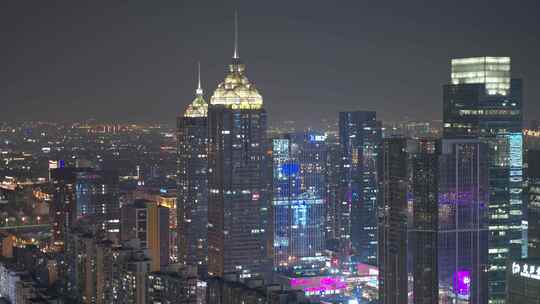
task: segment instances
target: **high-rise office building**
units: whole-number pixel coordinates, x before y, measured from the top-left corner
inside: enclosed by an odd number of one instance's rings
[[[487,275],[488,259],[488,197],[489,199],[487,145],[479,140],[471,139],[456,139],[452,140],[443,140],[439,170],[439,229],[438,268],[440,303],[488,303]]]
[[[151,271],[158,271],[163,267],[167,266],[170,262],[170,247],[169,239],[170,241],[169,218],[169,208],[155,204],[148,205],[148,246],[150,250],[151,266]]]
[[[323,136],[311,133],[294,136],[288,135],[272,140],[273,176],[273,196],[272,207],[274,234],[274,270],[300,273],[307,270],[317,271],[324,266],[324,259],[323,255],[325,242],[325,208],[326,186],[325,180],[326,170],[326,147]]]
[[[327,139],[327,146],[326,179],[327,188],[326,205],[326,234],[325,236],[327,244],[327,248],[333,251],[339,251],[339,237],[340,217],[338,216],[341,202],[339,193],[340,185],[341,159],[341,147],[338,141]]]
[[[373,265],[377,265],[377,205],[380,164],[377,160],[382,139],[381,124],[377,121],[375,112],[356,111],[352,112],[341,112],[339,116],[339,134],[341,150],[340,197],[341,202],[338,214],[341,226],[339,236],[346,244],[350,241],[352,248],[352,255],[355,261]]]
[[[451,84],[443,86],[443,134],[445,138],[467,138],[488,137],[508,133],[521,132],[522,126],[522,83],[520,79],[511,79],[510,68],[510,57],[479,57],[475,58],[452,59],[451,64]]]
[[[438,228],[438,175],[440,146],[437,140],[425,139],[419,139],[410,150],[410,172],[411,176],[410,195],[412,199],[412,214],[408,233],[409,237],[408,244],[410,257],[409,259],[412,263],[413,291],[413,303],[418,304],[438,303],[438,266],[437,262],[438,250],[437,234]]]
[[[207,119],[208,105],[203,96],[203,91],[201,87],[200,74],[199,69],[199,80],[195,98],[181,117],[177,118],[177,164],[178,192],[177,204],[178,262],[187,265],[198,265],[202,273],[206,272],[207,256],[208,188],[208,161],[207,157],[208,137]]]
[[[527,254],[527,244],[526,235],[523,231],[525,208],[522,197],[523,183],[523,162],[522,158],[523,148],[522,121],[522,83],[520,79],[511,79],[511,62],[509,57],[480,57],[472,58],[453,59],[451,63],[452,69],[452,83],[444,86],[443,138],[476,138],[488,143],[490,196],[489,207],[489,298],[492,303],[505,302],[506,259],[518,259]]]
[[[507,261],[507,290],[506,303],[509,304],[536,303],[540,303],[540,259],[536,258],[526,258],[528,259],[512,260]]]
[[[176,189],[160,189],[160,193],[157,199],[158,205],[168,208],[169,212],[169,241],[170,259],[172,263],[178,263],[178,250],[179,246],[178,235],[178,229],[177,222],[178,218],[177,209],[177,193]]]
[[[62,168],[63,169],[54,169],[50,171],[51,178],[50,179],[54,189],[54,193],[50,208],[52,243],[58,250],[63,250],[66,240],[68,229],[72,226],[75,219],[75,210],[76,206],[75,195],[75,177],[73,173]]]
[[[159,206],[156,202],[143,200],[137,200],[130,204],[126,205],[121,208],[121,241],[126,242],[135,239],[139,240],[141,249],[148,249],[151,260],[151,271],[158,271],[163,267],[169,264],[169,209],[163,206]]]
[[[76,214],[76,218],[79,219],[86,217],[91,217],[95,218],[98,234],[106,238],[117,241],[119,233],[119,192],[118,185],[119,179],[116,173],[109,171],[100,171],[84,172],[76,172],[75,194],[77,205]]]
[[[403,138],[388,138],[383,141],[381,149],[382,174],[381,179],[381,193],[378,210],[379,214],[378,225],[378,254],[379,276],[379,301],[383,304],[406,304],[408,299],[407,264],[407,201],[408,181],[407,140]]]
[[[451,63],[452,67],[451,76],[453,85],[466,84],[484,84],[487,95],[507,95],[511,87],[510,78],[510,58],[506,57],[478,57],[476,58],[469,58],[453,59]]]
[[[242,278],[258,277],[268,271],[270,265],[267,251],[269,244],[267,219],[270,208],[267,183],[264,179],[267,166],[266,144],[267,116],[263,106],[263,100],[257,89],[246,77],[245,66],[240,60],[235,35],[235,49],[228,73],[213,94],[208,114],[209,138],[208,158],[209,162],[208,174],[209,199],[208,210],[208,273],[212,276],[222,276],[227,273],[239,273]]]
[[[529,150],[527,153],[527,159],[528,165],[527,169],[528,187],[528,211],[527,215],[528,225],[528,257],[533,258],[540,259],[540,150]]]
[[[67,234],[77,221],[84,219],[93,223],[94,229],[98,237],[113,239],[117,238],[119,231],[119,200],[118,177],[115,173],[108,171],[101,171],[88,168],[58,168],[51,170],[51,181],[54,188],[53,200],[50,209],[50,213],[52,221],[51,228],[53,244],[59,249],[63,248],[65,240]]]

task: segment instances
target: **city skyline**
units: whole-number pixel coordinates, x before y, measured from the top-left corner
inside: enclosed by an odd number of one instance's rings
[[[533,84],[539,81],[537,54],[540,44],[533,39],[538,22],[534,17],[534,1],[521,2],[519,6],[504,5],[503,1],[493,1],[488,4],[461,2],[432,7],[416,2],[404,4],[346,4],[336,7],[310,2],[309,8],[299,3],[289,4],[286,11],[267,4],[256,5],[240,1],[232,5],[218,5],[165,3],[161,8],[150,8],[142,4],[104,8],[94,4],[78,7],[72,4],[57,5],[15,4],[3,11],[7,31],[2,35],[11,45],[1,57],[6,68],[1,78],[6,85],[5,95],[0,97],[8,105],[0,116],[2,120],[71,120],[94,118],[101,120],[136,121],[157,121],[173,124],[175,116],[183,112],[196,83],[196,64],[200,61],[205,91],[212,90],[217,83],[231,49],[234,8],[238,8],[240,17],[240,47],[243,60],[250,65],[250,75],[260,83],[259,89],[268,101],[269,116],[272,124],[284,120],[297,120],[301,127],[320,127],[320,120],[328,113],[351,110],[374,110],[384,121],[440,119],[441,96],[439,88],[449,80],[447,72],[451,58],[470,57],[481,55],[508,56],[512,58],[513,76],[525,80],[525,120],[535,119],[540,111],[534,105],[540,94]],[[499,22],[494,13],[514,22]],[[422,114],[414,113],[419,107],[424,110]]]
[[[0,303],[168,304],[403,304],[412,303],[507,304],[540,302],[540,107],[535,107],[539,42],[528,39],[537,36],[533,10],[527,4],[518,6],[494,0],[487,5],[462,1],[432,5],[413,1],[397,4],[342,3],[332,7],[318,3],[254,4],[239,0],[223,4],[173,2],[159,6],[133,2],[105,7],[93,3],[13,4],[9,16],[0,13],[0,20],[16,27],[5,33],[13,44],[0,59],[6,65],[6,96],[16,98],[0,114]]]

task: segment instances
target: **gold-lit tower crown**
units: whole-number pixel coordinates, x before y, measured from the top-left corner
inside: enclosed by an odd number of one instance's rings
[[[189,104],[184,114],[184,117],[207,117],[208,109],[208,103],[204,100],[203,91],[201,86],[200,69],[200,62],[198,65],[198,86],[196,90],[196,94],[194,99],[191,104]]]
[[[261,109],[264,101],[258,91],[245,75],[245,65],[240,62],[238,48],[238,25],[237,16],[235,13],[234,49],[232,62],[229,66],[229,70],[223,82],[220,83],[212,96],[210,101],[212,105],[224,105],[229,106],[234,109]]]

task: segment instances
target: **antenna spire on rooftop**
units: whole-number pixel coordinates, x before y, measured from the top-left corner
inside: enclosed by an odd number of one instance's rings
[[[202,95],[203,93],[203,91],[201,85],[201,77],[200,64],[200,60],[198,63],[198,86],[196,90],[197,95]]]
[[[238,13],[239,12],[235,11],[234,20],[234,48],[233,59],[239,59],[238,40]]]

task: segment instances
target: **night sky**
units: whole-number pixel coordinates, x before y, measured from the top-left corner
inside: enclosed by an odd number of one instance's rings
[[[0,80],[3,84],[0,96],[0,120],[53,120],[70,121],[89,118],[110,121],[155,121],[172,124],[176,115],[192,100],[196,84],[196,63],[200,59],[205,93],[208,99],[224,75],[233,51],[233,11],[238,8],[240,24],[240,57],[247,66],[247,75],[255,84],[263,96],[271,121],[296,120],[303,126],[319,126],[322,118],[336,119],[338,110],[376,110],[381,118],[388,121],[408,119],[441,119],[442,103],[442,85],[450,81],[449,58],[484,55],[512,57],[513,76],[524,78],[526,119],[540,118],[540,7],[537,0],[447,1],[165,1],[94,1],[12,1],[0,3]]]

